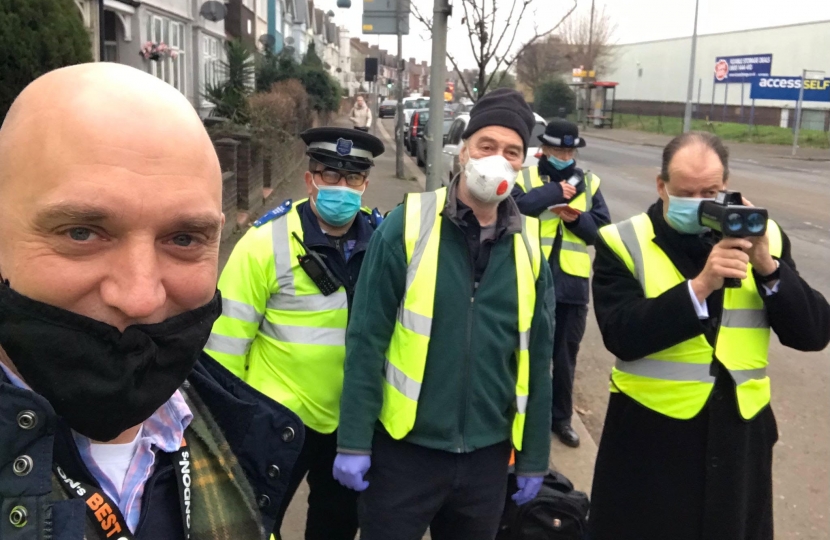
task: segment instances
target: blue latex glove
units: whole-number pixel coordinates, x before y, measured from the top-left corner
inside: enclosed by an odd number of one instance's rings
[[[519,506],[527,503],[534,499],[538,494],[543,483],[544,477],[533,477],[517,476],[517,485],[519,489],[515,494],[511,496],[512,500]]]
[[[355,455],[338,453],[334,461],[333,470],[333,476],[343,486],[359,492],[363,491],[369,486],[369,482],[364,480],[364,476],[369,469],[371,464],[371,457],[368,455]]]

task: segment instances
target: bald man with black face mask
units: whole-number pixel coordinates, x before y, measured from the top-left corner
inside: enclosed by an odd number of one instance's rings
[[[30,84],[14,102],[0,130],[0,497],[0,538],[69,540],[265,538],[272,527],[291,468],[303,442],[302,424],[293,413],[246,386],[201,351],[223,306],[216,288],[219,236],[223,224],[221,170],[210,140],[189,102],[171,86],[143,72],[121,65],[101,63],[74,66],[50,72]]]

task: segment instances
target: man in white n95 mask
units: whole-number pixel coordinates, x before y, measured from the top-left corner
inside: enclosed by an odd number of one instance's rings
[[[473,110],[461,153],[462,172],[446,190],[409,194],[404,204],[391,213],[371,240],[358,283],[346,341],[345,375],[334,477],[344,485],[363,493],[358,507],[362,540],[391,540],[420,538],[429,526],[434,540],[491,540],[495,536],[506,497],[508,464],[512,447],[516,452],[517,491],[510,496],[520,505],[536,497],[548,467],[551,390],[550,373],[554,300],[550,268],[542,259],[538,220],[522,216],[510,195],[525,156],[534,116],[519,93],[500,89],[481,99]]]

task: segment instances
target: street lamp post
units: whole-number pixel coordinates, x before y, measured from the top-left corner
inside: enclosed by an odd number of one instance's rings
[[[814,70],[804,69],[802,72],[801,85],[799,91],[799,95],[796,107],[795,116],[794,134],[793,139],[792,156],[796,156],[797,152],[801,121],[804,90],[804,86],[808,72],[813,73],[824,74],[824,70]]]
[[[696,57],[697,31],[698,20],[699,0],[696,0],[695,11],[694,27],[692,39],[690,65],[688,82],[686,106],[685,110],[683,132],[686,133],[691,130],[692,110],[692,105],[694,81],[694,76]]]

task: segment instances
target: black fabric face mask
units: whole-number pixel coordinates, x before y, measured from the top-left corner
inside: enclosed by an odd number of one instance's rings
[[[218,291],[208,304],[156,324],[129,326],[123,333],[114,327],[87,317],[27,298],[14,291],[6,284],[0,282],[0,344],[27,384],[50,402],[56,412],[75,431],[93,440],[105,442],[113,439],[126,430],[143,422],[171,397],[190,373],[210,335],[213,324],[221,313],[221,297]]]

